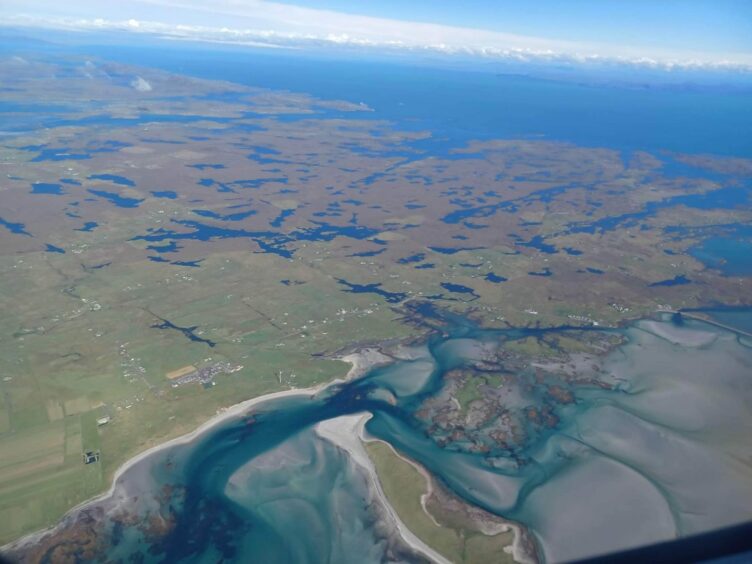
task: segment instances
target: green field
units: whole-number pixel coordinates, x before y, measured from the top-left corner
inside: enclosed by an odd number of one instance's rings
[[[209,257],[202,269],[174,269],[167,278],[164,269],[143,262],[84,273],[65,255],[54,263],[41,252],[24,257],[25,270],[14,269],[16,258],[0,258],[3,277],[12,270],[17,283],[0,286],[0,298],[6,314],[0,321],[0,331],[15,338],[0,340],[0,391],[3,400],[0,407],[0,544],[55,522],[66,510],[106,489],[116,469],[131,457],[152,446],[195,429],[222,408],[272,391],[322,384],[345,374],[349,366],[329,357],[341,348],[376,339],[403,338],[410,331],[390,308],[373,303],[373,296],[340,293],[332,279],[301,261],[290,266],[264,256],[230,252]],[[222,360],[244,368],[237,372],[215,376],[216,385],[207,389],[195,383],[173,388],[165,373],[190,364],[198,366]],[[216,343],[215,347],[192,341],[178,331],[153,328],[159,322],[155,313],[182,327],[198,326],[202,336]],[[100,462],[84,466],[81,454],[88,450],[101,450]],[[293,275],[308,282],[304,285],[287,288],[278,280]],[[95,419],[108,414],[112,421],[98,428]]]
[[[750,293],[749,286],[706,267],[685,252],[699,237],[677,239],[665,228],[750,223],[749,210],[662,209],[636,229],[566,231],[566,225],[636,212],[668,196],[706,193],[715,183],[663,176],[652,158],[631,158],[628,167],[618,151],[542,141],[509,140],[472,143],[445,159],[428,154],[404,161],[394,155],[428,132],[401,131],[388,122],[360,118],[360,105],[171,75],[157,70],[116,65],[84,82],[58,60],[18,65],[9,58],[0,62],[8,102],[75,102],[59,118],[167,114],[200,117],[199,121],[153,123],[146,120],[104,127],[88,124],[38,128],[9,136],[0,148],[4,171],[0,196],[0,408],[0,544],[53,523],[70,508],[107,488],[117,468],[140,451],[193,430],[224,407],[273,391],[319,385],[343,376],[349,367],[335,357],[364,345],[422,338],[424,330],[405,322],[408,312],[401,301],[433,299],[439,307],[469,315],[485,327],[615,324],[653,312],[658,306],[691,307],[710,303],[741,304]],[[438,533],[423,522],[414,505],[401,509],[453,553],[467,559],[496,541],[451,527]],[[494,228],[480,230],[441,219],[457,208],[458,179],[463,179],[464,206],[503,205],[487,219]],[[206,367],[221,362],[243,369],[215,376],[215,386],[174,385],[165,375],[184,366]],[[544,356],[558,349],[541,338],[508,343],[514,353]],[[312,112],[315,107],[354,111],[353,118],[277,119],[284,114]],[[519,242],[537,237],[578,253],[546,253]],[[458,392],[463,411],[483,394],[475,379]],[[140,76],[155,86],[154,91],[140,92],[114,76]],[[279,159],[267,164],[249,157],[250,145],[278,152]],[[697,283],[667,288],[648,284],[683,273]],[[55,147],[87,158],[41,158],[40,147]],[[546,192],[575,180],[564,201],[547,201]],[[390,478],[420,489],[410,467],[395,463],[403,472]],[[95,194],[113,190],[137,203],[123,207]],[[35,182],[61,183],[61,194],[34,193]],[[125,175],[134,185],[124,188],[100,176]],[[87,450],[100,450],[100,461],[84,466],[82,456]],[[578,342],[561,338],[559,345],[577,351]],[[281,208],[296,212],[275,226]],[[174,200],[155,195],[165,188],[175,192]],[[227,220],[241,208],[251,215]],[[484,158],[453,158],[478,151]],[[99,428],[95,420],[104,415],[112,419]]]
[[[82,500],[94,495],[102,489],[103,483],[102,465],[98,463],[84,465],[82,459],[83,451],[100,449],[96,423],[97,412],[89,411],[82,414],[69,415],[48,424],[30,424],[0,438],[0,451],[3,455],[0,465],[0,509],[3,540],[7,540],[57,518],[68,509]]]
[[[411,464],[399,457],[389,445],[379,441],[365,443],[368,453],[375,466],[385,495],[400,518],[413,533],[429,546],[451,561],[457,563],[514,562],[512,556],[503,550],[513,542],[513,533],[507,532],[491,536],[483,534],[468,518],[433,504],[426,503],[432,515],[428,515],[421,504],[421,498],[427,491],[426,478]]]

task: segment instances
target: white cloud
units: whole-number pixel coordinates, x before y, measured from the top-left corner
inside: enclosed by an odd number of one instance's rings
[[[68,14],[76,13],[70,6],[80,5],[76,16],[22,16],[34,6],[41,4],[35,14],[55,14],[51,0],[4,0],[0,14],[6,13],[5,21],[71,29],[119,29],[139,33],[151,33],[170,38],[284,47],[337,46],[474,56],[499,59],[586,62],[615,62],[666,68],[720,68],[752,70],[752,54],[723,54],[665,51],[635,47],[556,40],[487,30],[355,15],[258,0],[137,0],[117,4],[117,15],[128,14],[120,19],[91,18],[91,13],[98,6],[91,0],[74,0],[65,6]],[[88,17],[77,17],[82,13]]]
[[[134,80],[130,83],[133,88],[140,92],[148,92],[152,91],[152,87],[150,83],[138,75]]]

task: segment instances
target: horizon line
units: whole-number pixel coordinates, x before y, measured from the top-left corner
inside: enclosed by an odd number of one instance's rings
[[[20,14],[0,19],[0,27],[46,29],[77,32],[118,31],[170,40],[190,40],[199,42],[276,49],[335,48],[354,48],[371,52],[421,54],[433,54],[450,58],[471,57],[480,60],[517,63],[553,63],[589,66],[600,65],[624,66],[666,71],[722,71],[742,73],[752,72],[752,55],[737,54],[733,57],[713,58],[694,56],[628,54],[624,53],[599,53],[591,46],[562,41],[555,41],[470,29],[415,23],[423,28],[447,28],[458,36],[470,31],[486,37],[481,42],[409,41],[399,38],[358,36],[345,33],[305,33],[272,29],[238,28],[176,24],[132,19],[124,20],[112,20],[65,17],[49,18]],[[412,22],[400,22],[403,26]]]

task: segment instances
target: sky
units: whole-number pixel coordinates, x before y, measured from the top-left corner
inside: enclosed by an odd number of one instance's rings
[[[752,1],[746,0],[488,0],[287,0],[276,2],[263,0],[0,0],[0,25],[18,25],[83,30],[121,29],[134,33],[148,33],[176,39],[190,39],[289,48],[323,47],[416,52],[520,60],[533,59],[582,62],[603,61],[655,66],[664,68],[689,67],[738,69],[752,71]]]

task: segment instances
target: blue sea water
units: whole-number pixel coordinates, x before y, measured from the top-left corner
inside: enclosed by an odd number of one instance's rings
[[[710,316],[710,318],[725,325],[745,332],[752,335],[752,316],[748,307],[742,306],[730,306],[718,305],[714,307],[700,308],[685,310],[691,312],[699,312]]]
[[[368,412],[374,415],[364,428],[373,436],[385,440],[428,469],[458,495],[491,512],[517,520],[532,529],[543,558],[560,561],[705,530],[749,517],[752,498],[749,478],[736,473],[718,449],[731,448],[731,443],[718,444],[714,434],[752,425],[748,367],[752,349],[726,331],[695,321],[643,323],[611,332],[623,335],[628,342],[603,360],[604,374],[612,374],[614,387],[574,383],[564,384],[577,401],[552,406],[559,423],[553,427],[526,427],[526,438],[518,444],[500,443],[481,437],[491,448],[481,452],[462,442],[440,445],[431,419],[417,413],[426,400],[442,392],[446,374],[454,369],[474,370],[487,347],[521,339],[566,334],[572,328],[483,330],[470,321],[424,304],[418,310],[443,327],[407,359],[374,369],[359,380],[333,386],[314,397],[293,397],[269,401],[248,413],[211,428],[187,444],[170,447],[139,462],[120,478],[111,501],[118,511],[107,511],[108,500],[100,501],[104,515],[128,515],[127,519],[101,522],[108,547],[105,558],[154,562],[245,562],[251,556],[274,562],[333,562],[381,562],[391,551],[403,551],[390,536],[362,474],[348,457],[312,432],[317,423],[346,415]],[[519,399],[510,396],[509,411],[545,401],[545,386],[533,385],[537,378],[534,370],[503,385],[519,387]],[[212,345],[195,334],[196,327],[181,327],[164,320],[156,328],[182,332],[188,339]],[[172,524],[162,534],[148,535],[146,524],[166,519]],[[706,378],[709,366],[723,367],[714,379]],[[688,412],[677,398],[694,399],[693,409]],[[698,425],[710,425],[708,437],[697,433]],[[736,394],[718,394],[719,387],[737,390]],[[413,561],[416,555],[402,554],[398,560]],[[698,336],[706,341],[700,348],[692,344]]]
[[[689,251],[692,256],[704,263],[707,267],[719,270],[726,276],[752,276],[752,226],[744,225],[738,225],[733,227],[730,234],[723,236],[715,236],[707,238],[698,245],[692,247]]]
[[[146,41],[139,45],[114,45],[90,35],[68,48],[82,53],[96,51],[101,58],[160,68],[188,75],[311,94],[323,99],[339,99],[367,104],[374,112],[343,112],[321,108],[313,117],[346,117],[370,120],[389,120],[401,129],[430,131],[432,137],[410,144],[410,150],[397,155],[408,160],[417,156],[416,150],[451,158],[448,150],[477,139],[518,138],[567,141],[586,146],[614,148],[629,162],[633,150],[660,152],[664,164],[661,174],[698,176],[723,181],[723,176],[686,165],[662,153],[668,151],[751,157],[752,106],[748,89],[733,87],[700,88],[659,85],[648,81],[626,85],[552,80],[492,72],[475,65],[465,68],[442,68],[412,61],[360,59],[328,56],[321,53],[287,53],[256,49]],[[683,196],[648,206],[642,211],[569,226],[569,232],[594,233],[631,226],[665,208],[685,205],[699,209],[726,208],[750,205],[750,185],[723,188],[707,195]],[[705,250],[696,252],[710,266],[723,264],[725,272],[748,276],[748,269],[728,265],[741,257],[747,247],[714,239]],[[515,209],[505,204],[450,210],[443,221],[463,224],[469,229],[484,229],[488,226],[469,220],[493,216],[501,208]],[[92,152],[119,150],[118,144],[74,149],[28,146],[42,159],[88,158]],[[58,118],[64,106],[34,107],[15,104],[0,104],[0,109],[7,113],[29,111],[58,120],[46,125],[66,125]],[[204,116],[143,115],[125,121],[134,124],[144,121],[196,121]],[[127,124],[121,119],[99,113],[75,120],[77,125]],[[258,186],[260,179],[232,185],[207,179],[205,183],[223,193]],[[267,147],[250,146],[249,158],[268,164],[279,156]],[[559,250],[539,236],[517,244],[553,254]],[[282,122],[311,118],[308,114],[276,115]],[[553,198],[567,189],[564,185],[541,197]],[[212,162],[190,165],[203,169],[217,168]],[[367,186],[383,174],[377,173],[362,182]],[[338,210],[327,210],[320,217],[338,216]],[[271,227],[281,227],[284,217],[276,218]],[[215,94],[216,99],[233,99],[231,94]],[[566,253],[577,254],[577,249],[564,249]]]
[[[681,152],[752,156],[752,138],[744,133],[752,129],[752,110],[748,93],[719,89],[709,92],[645,87],[641,89],[566,83],[521,76],[498,75],[490,72],[451,70],[391,62],[354,61],[221,49],[201,49],[200,55],[187,59],[179,52],[168,48],[154,49],[126,47],[113,47],[105,51],[108,56],[135,63],[141,62],[167,69],[203,77],[229,80],[251,85],[310,93],[325,99],[341,99],[369,104],[376,112],[357,117],[393,120],[400,128],[425,129],[432,133],[432,139],[414,145],[432,153],[446,155],[446,149],[477,139],[515,137],[563,140],[589,146],[603,146],[618,149],[628,156],[634,150],[665,150]],[[707,197],[699,196],[668,202],[665,206],[726,207],[748,202],[748,191],[728,189]],[[665,173],[694,174],[699,172],[668,158]],[[634,217],[608,219],[593,229],[610,228]],[[555,249],[545,243],[533,241],[526,243],[549,253]],[[455,215],[475,217],[472,211],[456,211]],[[445,220],[455,221],[451,214]],[[698,171],[707,178],[707,171]]]
[[[581,145],[616,148],[628,154],[635,150],[666,150],[682,152],[752,156],[752,140],[746,133],[752,130],[752,112],[748,91],[736,87],[704,89],[661,86],[647,78],[641,83],[603,85],[590,82],[559,81],[496,72],[477,65],[449,68],[414,61],[386,60],[284,51],[144,40],[137,45],[114,45],[93,35],[84,35],[75,43],[68,41],[67,50],[88,55],[95,52],[102,59],[153,67],[204,78],[231,81],[249,85],[311,94],[320,98],[363,102],[375,110],[372,114],[362,113],[359,118],[393,120],[404,128],[431,130],[435,137],[424,145],[434,151],[473,139],[524,137],[571,141]],[[0,113],[33,110],[34,115],[56,115],[68,108],[50,104],[42,108],[2,102]],[[0,51],[13,52],[13,39],[0,38]],[[275,154],[256,150],[253,158],[275,158]],[[51,46],[42,44],[25,48],[49,51]],[[191,119],[184,116],[156,116],[156,119]],[[285,118],[292,120],[301,118],[295,115]]]
[[[668,150],[682,152],[752,156],[752,139],[745,133],[752,130],[752,108],[749,102],[749,93],[726,89],[707,91],[668,89],[646,84],[641,88],[572,83],[474,70],[447,69],[396,61],[351,60],[296,53],[272,53],[268,51],[200,46],[193,47],[187,57],[185,45],[177,48],[164,43],[156,46],[96,46],[102,58],[155,67],[204,78],[233,81],[254,86],[308,93],[321,98],[363,102],[374,109],[373,118],[395,120],[402,127],[432,130],[436,139],[426,145],[435,151],[442,142],[449,146],[472,139],[522,137],[564,140],[583,145],[612,147],[622,150]]]
[[[312,422],[364,409],[377,413],[368,429],[420,461],[460,495],[492,511],[520,519],[547,540],[552,534],[535,497],[539,491],[557,497],[555,476],[578,471],[573,461],[587,458],[563,439],[546,437],[523,453],[537,461],[533,468],[504,471],[489,470],[484,457],[442,450],[426,440],[411,415],[420,395],[431,395],[439,389],[443,372],[463,362],[436,341],[430,345],[438,367],[414,396],[404,390],[415,383],[404,377],[411,369],[375,371],[361,382],[340,388],[331,398],[310,407],[293,402],[276,404],[255,427],[235,422],[192,448],[185,459],[180,478],[189,487],[189,496],[179,514],[178,528],[154,550],[157,555],[190,559],[197,555],[209,560],[220,555],[239,562],[244,550],[275,561],[310,559],[330,547],[334,562],[344,553],[335,541],[336,512],[347,506],[355,524],[373,518],[356,500],[364,485],[348,470],[342,452],[316,443],[308,434]],[[527,77],[410,66],[403,64],[323,60],[205,47],[189,58],[182,49],[105,46],[99,56],[203,77],[310,93],[323,98],[364,102],[376,110],[373,114],[355,114],[351,117],[392,120],[402,129],[431,130],[433,137],[412,146],[440,155],[471,140],[503,137],[562,140],[590,146],[617,148],[627,155],[634,150],[658,150],[752,156],[752,112],[748,96],[733,92],[689,92],[648,88],[643,90],[554,82]],[[178,239],[247,238],[255,241],[266,251],[288,258],[294,253],[284,245],[292,241],[324,240],[342,235],[362,239],[376,233],[356,226],[342,228],[323,224],[283,236],[274,231],[255,232],[186,221],[181,225],[193,230],[186,233],[162,229],[137,238],[165,244],[150,246],[157,253],[172,251]],[[594,232],[636,223],[664,205],[685,205],[699,209],[749,205],[749,190],[724,188],[709,195],[679,197],[641,212],[571,229]],[[705,263],[730,275],[749,274],[749,244],[732,238],[710,238],[692,252]],[[286,456],[303,460],[302,467],[285,466],[277,475],[258,475],[231,495],[225,490],[234,471],[264,453],[286,444]],[[562,412],[564,430],[576,432],[584,410],[605,404],[630,407],[618,392],[597,391],[581,396],[580,406]],[[386,291],[381,284],[356,284],[340,279],[344,291],[374,294],[392,304],[402,301],[404,294]],[[258,187],[258,182],[285,182],[280,177],[225,184],[206,178],[202,185],[230,192]],[[36,160],[86,159],[91,151],[68,153],[66,148],[38,148]],[[214,343],[198,337],[195,327],[180,327],[165,320],[154,327],[182,333],[187,339],[213,347]],[[462,209],[446,217],[450,223],[492,215],[493,209]],[[373,386],[391,390],[400,402],[394,407],[368,398]],[[90,191],[121,207],[138,207],[141,201],[111,192]],[[139,123],[140,118],[124,121],[94,115],[75,124]],[[550,254],[558,249],[536,238],[519,243]],[[381,541],[368,536],[363,562],[383,554],[371,549]],[[251,212],[225,215],[198,209],[199,215],[231,221]],[[504,500],[490,495],[499,484],[520,496]],[[0,224],[13,233],[29,235],[22,224],[0,219]],[[249,158],[269,164],[275,155],[260,147]],[[356,494],[332,507],[331,490]],[[444,284],[449,293],[473,294],[469,287]],[[287,503],[260,495],[271,490],[284,492]],[[465,326],[458,326],[448,340],[469,337]],[[467,247],[433,247],[437,253],[454,254]],[[131,545],[125,539],[112,553],[145,546]],[[196,267],[201,261],[172,261],[173,266]],[[280,228],[288,214],[282,212],[270,225]],[[491,272],[485,278],[496,284],[505,280]],[[531,276],[551,276],[550,269],[530,272]],[[697,173],[677,166],[671,169],[677,174]],[[300,522],[321,526],[300,531]],[[146,116],[142,119],[171,120],[170,116]],[[403,259],[407,264],[424,260],[416,256]],[[129,179],[100,178],[127,185]],[[173,197],[173,192],[154,192],[157,197]],[[464,222],[468,227],[484,229],[487,225]],[[89,222],[80,230],[91,231],[97,223]],[[643,422],[626,429],[644,431]],[[173,118],[190,122],[202,116]],[[667,287],[683,281],[659,281]],[[171,263],[159,255],[150,260]],[[622,435],[614,431],[611,446]],[[737,314],[721,311],[718,318]],[[537,334],[521,330],[519,337]],[[469,336],[484,338],[479,330]],[[430,262],[414,268],[432,268]],[[330,110],[319,115],[338,116]],[[317,472],[323,479],[309,480]],[[17,112],[19,107],[0,107]]]

